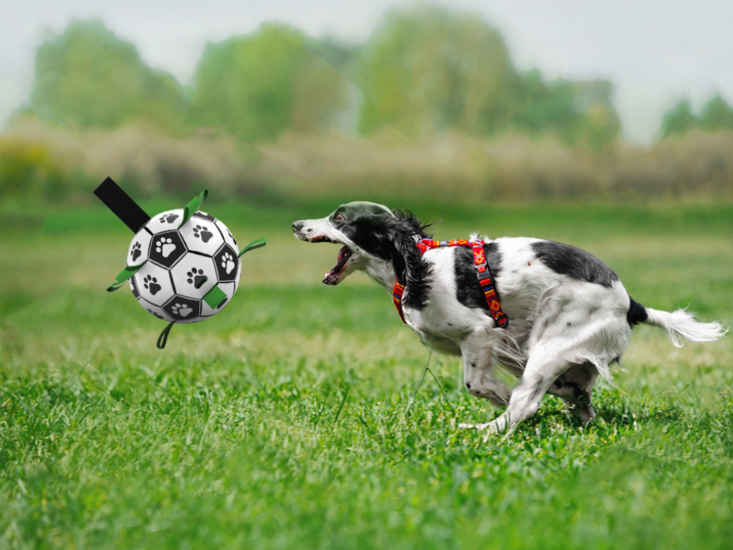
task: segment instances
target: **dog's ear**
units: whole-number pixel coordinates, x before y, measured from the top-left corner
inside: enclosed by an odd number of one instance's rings
[[[411,211],[393,210],[394,216],[386,220],[387,230],[390,240],[394,242],[400,252],[407,253],[407,247],[414,248],[416,240],[428,237],[424,230],[432,224],[423,225]]]
[[[394,216],[386,220],[386,235],[393,250],[392,259],[395,272],[402,281],[407,277],[410,270],[415,270],[421,261],[420,255],[416,245],[417,240],[425,238],[424,227],[418,219],[409,211],[394,210]]]
[[[392,257],[393,268],[398,279],[410,289],[406,297],[405,303],[413,307],[426,304],[428,283],[432,270],[423,259],[416,245],[421,238],[428,238],[432,236],[425,233],[426,227],[410,211],[394,211],[395,215],[388,223],[388,232],[393,252]]]

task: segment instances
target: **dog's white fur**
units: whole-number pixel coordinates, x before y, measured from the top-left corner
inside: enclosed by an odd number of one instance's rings
[[[461,426],[483,429],[495,433],[507,430],[535,413],[544,394],[551,393],[563,397],[569,409],[585,423],[596,416],[589,397],[598,374],[610,380],[610,365],[622,356],[632,331],[626,316],[630,306],[630,297],[618,279],[607,287],[554,272],[538,259],[531,246],[537,239],[504,237],[492,240],[472,234],[470,238],[496,243],[502,258],[501,270],[495,278],[503,309],[510,321],[508,329],[500,329],[484,309],[467,307],[457,300],[454,264],[457,251],[453,248],[429,249],[422,257],[432,269],[427,305],[421,309],[404,307],[404,315],[407,323],[426,345],[440,352],[463,356],[465,386],[474,396],[489,399],[493,405],[507,408],[497,419],[487,424]],[[366,251],[333,224],[332,216],[294,223],[296,237],[306,240],[328,240],[344,244],[353,253],[336,277],[334,285],[356,270],[363,270],[391,294],[397,278],[393,264]],[[720,338],[725,332],[719,323],[700,323],[683,309],[672,313],[646,308],[648,318],[643,322],[665,328],[676,347],[684,340],[707,342]],[[500,366],[521,379],[515,387],[509,389],[496,373]],[[370,203],[352,203],[344,206],[373,205],[393,215],[387,207]]]

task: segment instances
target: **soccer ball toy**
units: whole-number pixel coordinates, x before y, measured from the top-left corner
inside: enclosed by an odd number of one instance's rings
[[[94,193],[136,233],[128,250],[126,266],[109,288],[110,292],[118,289],[127,281],[136,299],[151,314],[170,323],[158,339],[158,347],[162,349],[165,345],[169,331],[175,323],[195,323],[211,317],[223,309],[236,293],[241,273],[240,256],[248,251],[265,245],[264,239],[256,240],[240,252],[232,234],[223,223],[207,213],[197,210],[206,199],[207,191],[195,198],[184,208],[163,212],[151,218],[108,177]]]

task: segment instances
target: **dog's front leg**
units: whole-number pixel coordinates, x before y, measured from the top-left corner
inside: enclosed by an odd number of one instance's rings
[[[485,333],[479,334],[468,338],[461,347],[464,369],[464,383],[466,388],[472,395],[489,400],[494,406],[502,408],[507,406],[509,402],[510,392],[503,381],[497,378],[494,349],[492,341],[486,337]]]

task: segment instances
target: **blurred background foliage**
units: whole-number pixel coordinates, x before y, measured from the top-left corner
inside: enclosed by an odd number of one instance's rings
[[[186,193],[205,184],[219,196],[292,196],[334,195],[380,199],[408,196],[418,188],[440,199],[467,196],[473,200],[518,199],[522,200],[698,196],[729,200],[733,195],[733,109],[717,95],[696,115],[685,98],[669,110],[659,131],[659,142],[643,148],[620,140],[620,122],[613,105],[613,84],[608,81],[547,80],[539,71],[518,72],[500,32],[479,16],[428,4],[388,12],[371,37],[364,44],[344,44],[328,39],[316,39],[283,24],[265,24],[252,33],[207,45],[188,86],[145,64],[134,45],[117,37],[100,20],[72,21],[60,35],[49,36],[37,51],[34,88],[26,107],[14,117],[0,139],[0,191],[5,197],[69,203],[91,201],[90,186],[109,175],[146,197],[163,192]]]
[[[280,25],[266,24],[250,36],[233,38],[218,44],[208,44],[199,63],[191,90],[192,102],[188,119],[190,127],[207,127],[214,131],[227,132],[244,142],[275,141],[284,131],[316,132],[328,127],[345,104],[345,82],[343,77],[326,62],[309,52],[305,47],[307,37],[297,30]]]
[[[733,110],[721,96],[715,95],[704,105],[698,117],[695,115],[688,100],[684,99],[675,105],[665,116],[662,123],[661,134],[662,140],[674,134],[683,134],[691,130],[696,129],[708,132],[723,131],[733,131]]]
[[[139,120],[145,120],[148,124],[170,131],[181,131],[190,104],[185,91],[171,76],[148,67],[143,63],[134,45],[116,38],[99,20],[71,22],[63,34],[49,39],[39,47],[36,57],[35,82],[29,110],[44,121],[70,122],[79,128],[111,129]]]

